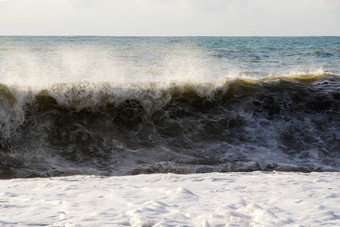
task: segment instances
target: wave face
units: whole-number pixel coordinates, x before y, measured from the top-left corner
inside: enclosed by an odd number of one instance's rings
[[[22,177],[88,174],[115,175],[166,172],[182,173],[267,170],[298,171],[340,171],[340,165],[340,104],[340,77],[325,73],[318,75],[299,75],[288,77],[273,77],[262,79],[243,79],[229,80],[218,86],[212,84],[174,83],[165,86],[155,83],[134,84],[123,88],[109,83],[55,84],[45,89],[34,92],[4,85],[0,85],[1,132],[0,137],[0,177]]]
[[[76,174],[119,175],[146,173],[182,173],[269,170],[292,171],[340,171],[340,118],[339,113],[340,37],[25,37],[0,37],[0,178],[72,175]]]

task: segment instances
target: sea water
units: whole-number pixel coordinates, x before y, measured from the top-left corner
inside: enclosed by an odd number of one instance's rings
[[[340,92],[340,37],[0,37],[0,176],[4,178],[46,176],[61,176],[79,174],[112,175],[126,175],[144,173],[190,173],[271,170],[292,171],[338,171],[340,167],[339,155],[340,147]]]
[[[340,37],[0,37],[0,179],[0,226],[210,226],[234,225],[239,226],[324,225],[340,226],[339,194],[340,146]]]

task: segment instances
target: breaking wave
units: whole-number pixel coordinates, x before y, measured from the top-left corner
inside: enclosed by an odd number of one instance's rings
[[[266,170],[297,171],[340,171],[340,115],[339,111],[340,95],[340,77],[327,73],[321,74],[305,74],[257,79],[236,79],[213,83],[131,83],[118,86],[112,83],[61,83],[37,90],[27,87],[11,86],[0,83],[0,178],[19,177],[52,176],[80,174],[116,175],[164,172],[186,173],[220,171],[243,171]]]

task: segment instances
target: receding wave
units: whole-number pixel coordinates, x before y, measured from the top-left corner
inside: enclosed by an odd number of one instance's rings
[[[340,76],[324,73],[274,77],[259,79],[238,79],[215,83],[146,83],[118,85],[106,83],[55,84],[40,90],[35,90],[30,88],[0,85],[0,177],[25,177],[82,174],[117,175],[164,172],[186,173],[220,171],[243,171],[266,170],[297,171],[340,171],[340,115],[339,111],[340,95]]]

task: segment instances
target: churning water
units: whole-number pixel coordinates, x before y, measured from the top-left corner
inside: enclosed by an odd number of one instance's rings
[[[0,178],[17,177],[52,176],[80,174],[116,175],[163,172],[190,173],[220,171],[280,170],[285,171],[340,171],[340,37],[127,37],[0,37]]]

